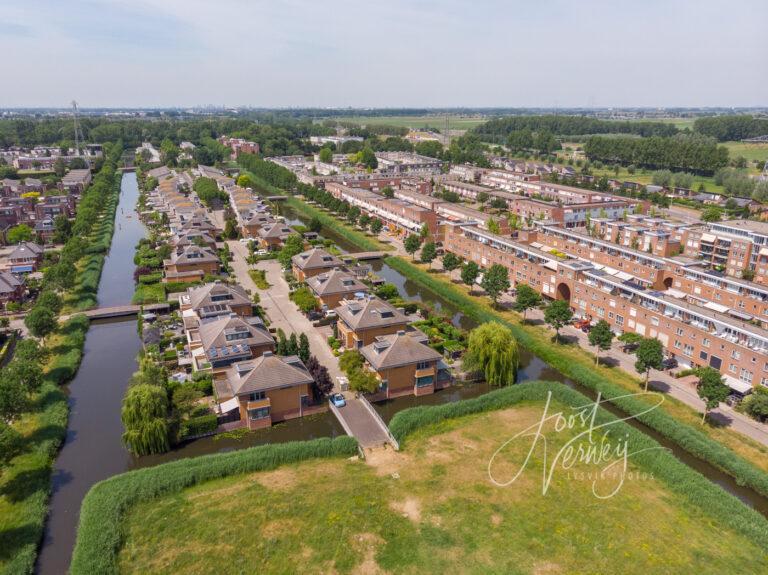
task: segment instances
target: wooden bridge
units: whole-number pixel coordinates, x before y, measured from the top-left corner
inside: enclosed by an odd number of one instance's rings
[[[126,305],[122,306],[106,307],[93,309],[81,312],[90,319],[105,319],[131,316],[136,315],[142,310],[142,306],[138,305]],[[170,309],[169,303],[159,303],[157,304],[147,304],[143,306],[144,313],[167,313]],[[68,319],[70,316],[60,318],[63,320]]]

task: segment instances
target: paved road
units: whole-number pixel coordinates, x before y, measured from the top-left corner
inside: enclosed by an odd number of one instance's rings
[[[275,260],[260,261],[255,268],[266,270],[266,278],[271,287],[267,290],[259,289],[248,274],[249,267],[245,259],[247,255],[247,246],[236,241],[228,241],[228,245],[233,255],[232,268],[239,283],[244,287],[259,294],[262,306],[270,321],[270,327],[280,328],[288,335],[305,333],[309,339],[311,352],[328,370],[335,386],[338,382],[337,377],[344,375],[338,366],[338,358],[334,356],[321,330],[314,327],[304,314],[289,300],[289,287],[283,276],[280,264]],[[345,426],[364,448],[383,444],[388,440],[386,432],[360,401],[350,392],[345,392],[345,397],[348,405],[338,410],[338,416],[344,419]]]
[[[703,413],[705,403],[698,397],[695,386],[696,377],[687,377],[678,379],[666,372],[652,371],[648,386],[665,393],[691,407],[698,412]],[[710,412],[709,418],[731,428],[748,437],[763,444],[768,446],[768,425],[762,424],[736,411],[724,403],[720,407]],[[608,352],[601,353],[601,359],[607,357],[618,363],[617,367],[631,374],[635,374],[634,364],[636,359],[634,355],[621,352],[621,343],[615,342],[613,348]],[[588,335],[572,326],[568,326],[561,331],[561,335],[576,339],[579,346],[592,352],[594,348],[589,344]],[[529,310],[527,316],[529,320],[543,320],[543,312],[539,310]],[[501,301],[512,301],[505,296]]]

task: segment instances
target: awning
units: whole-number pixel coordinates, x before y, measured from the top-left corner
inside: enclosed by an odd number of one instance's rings
[[[764,247],[761,247],[759,251],[759,255],[764,256],[768,256],[768,248]]]
[[[33,271],[34,267],[31,265],[21,265],[19,266],[11,266],[11,273],[28,273]]]
[[[669,289],[668,289],[663,292],[664,294],[669,295],[678,299],[685,299],[687,295],[687,294],[679,290],[678,290],[671,288]]]
[[[557,271],[558,267],[557,268],[557,263],[552,261],[547,261],[547,262],[543,264],[543,266],[554,271]]]
[[[619,270],[616,269],[608,266],[604,266],[603,271],[608,274],[614,276],[618,274]]]
[[[736,310],[730,309],[728,312],[728,314],[736,318],[740,319],[744,321],[751,321],[753,318],[753,316]]]
[[[729,309],[728,307],[721,304],[718,304],[714,302],[706,302],[703,306],[707,308],[721,313],[726,313]]]
[[[716,236],[712,234],[707,233],[703,233],[705,234],[702,234],[701,239],[702,241],[713,242],[716,240]]]
[[[619,279],[624,280],[624,281],[634,279],[634,278],[635,277],[630,274],[625,272],[619,271],[616,275]]]
[[[530,244],[531,246],[532,247],[538,249],[542,249],[543,247],[542,243],[534,242]]]
[[[751,392],[753,388],[752,384],[739,380],[730,376],[724,376],[725,382],[731,389],[743,395],[745,395]]]
[[[236,397],[234,397],[220,404],[219,403],[219,408],[222,414],[227,413],[234,410],[239,408],[239,399]]]

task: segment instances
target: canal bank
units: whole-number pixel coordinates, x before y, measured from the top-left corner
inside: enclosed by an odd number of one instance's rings
[[[140,346],[134,319],[113,322],[93,321],[87,334],[81,365],[76,376],[65,388],[70,412],[66,438],[54,465],[49,513],[36,570],[43,574],[61,574],[67,571],[74,542],[80,504],[85,494],[94,483],[127,470],[131,457],[121,444],[122,426],[120,420],[120,407],[125,388],[131,375],[136,370],[136,357]],[[138,195],[136,173],[125,173],[122,179],[120,196],[115,218],[115,228],[111,246],[104,263],[98,289],[98,303],[100,307],[129,303],[133,289],[133,248],[146,231],[134,211]]]

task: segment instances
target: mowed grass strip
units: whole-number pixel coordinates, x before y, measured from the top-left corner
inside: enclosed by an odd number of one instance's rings
[[[500,444],[542,418],[542,402],[524,402],[513,407],[445,421],[422,428],[409,437],[406,449],[399,453],[388,451],[372,455],[368,462],[344,460],[314,460],[284,466],[272,471],[243,474],[208,482],[134,506],[122,528],[126,538],[118,558],[121,573],[219,573],[223,572],[304,573],[634,573],[756,573],[766,564],[765,543],[727,526],[647,474],[630,460],[630,470],[638,476],[627,480],[616,496],[599,501],[592,495],[592,479],[581,475],[597,468],[579,464],[570,471],[556,470],[549,491],[542,496],[543,452],[537,451],[519,480],[503,489],[488,481],[487,463]],[[531,443],[525,440],[508,445],[496,473],[507,478],[524,458]],[[555,433],[550,425],[545,428],[550,457],[576,434],[576,430]],[[564,404],[554,403],[551,410],[567,410]]]

